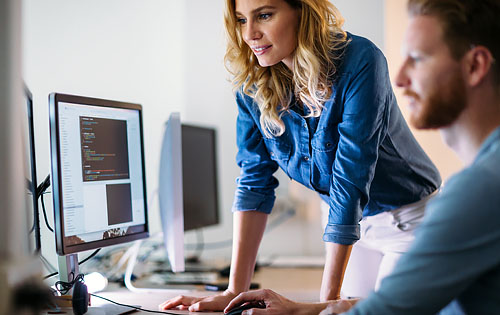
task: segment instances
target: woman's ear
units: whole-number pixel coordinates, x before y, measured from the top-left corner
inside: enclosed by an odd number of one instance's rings
[[[465,74],[466,82],[471,86],[476,86],[479,84],[489,75],[494,59],[489,49],[484,46],[475,46],[467,52],[463,58],[464,63],[465,67]]]

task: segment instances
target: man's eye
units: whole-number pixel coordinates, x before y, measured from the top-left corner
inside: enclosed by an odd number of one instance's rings
[[[263,13],[259,14],[259,19],[264,20],[270,19],[269,18],[273,15],[270,13]]]
[[[417,63],[421,61],[422,61],[422,56],[420,55],[414,54],[410,54],[409,56],[409,60],[410,59],[412,63]]]

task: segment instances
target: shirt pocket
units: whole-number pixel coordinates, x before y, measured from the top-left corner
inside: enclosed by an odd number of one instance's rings
[[[330,128],[326,128],[316,132],[311,145],[313,152],[313,159],[314,165],[322,174],[327,175],[331,175],[337,149],[339,136],[338,133],[334,132],[335,129],[332,127]]]
[[[278,141],[274,139],[269,139],[265,138],[264,141],[269,154],[270,158],[278,164],[288,176],[288,170],[287,170],[291,152],[291,146],[281,141]]]

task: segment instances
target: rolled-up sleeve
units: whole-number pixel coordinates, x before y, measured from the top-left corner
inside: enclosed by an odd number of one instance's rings
[[[338,91],[336,96],[344,104],[342,120],[338,126],[339,141],[334,162],[332,168],[332,175],[328,201],[330,207],[328,223],[323,236],[323,241],[349,245],[353,244],[360,238],[359,222],[362,217],[362,212],[369,199],[369,190],[375,171],[379,147],[387,132],[388,112],[387,108],[392,94],[386,60],[382,53],[375,46],[369,46],[346,57],[346,71],[340,79],[343,90]]]
[[[279,184],[277,179],[272,175],[278,168],[278,164],[270,158],[261,133],[257,124],[258,118],[258,111],[251,112],[251,106],[256,106],[249,97],[245,96],[240,91],[236,95],[236,99],[238,107],[237,130],[237,142],[238,150],[236,161],[240,169],[240,174],[237,180],[237,186],[232,211],[249,211],[254,210],[270,214],[273,207],[275,199],[275,189]]]

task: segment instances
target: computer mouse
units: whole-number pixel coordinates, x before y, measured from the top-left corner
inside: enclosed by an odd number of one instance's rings
[[[266,306],[264,302],[262,301],[259,301],[255,302],[250,302],[233,308],[227,313],[224,314],[227,315],[241,315],[244,310],[247,310],[253,308],[266,308]]]

